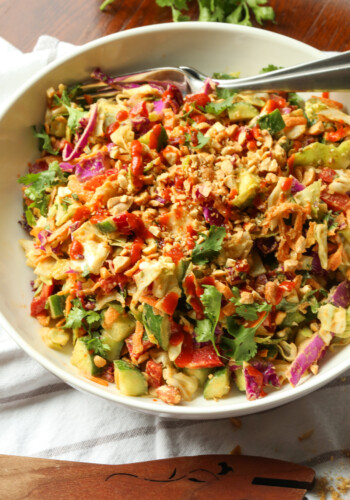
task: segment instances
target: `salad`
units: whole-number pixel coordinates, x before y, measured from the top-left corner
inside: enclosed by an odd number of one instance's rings
[[[43,152],[21,179],[24,203],[23,226],[32,238],[21,240],[29,267],[34,268],[33,297],[29,312],[40,322],[42,339],[52,349],[72,348],[71,362],[82,375],[104,385],[115,382],[120,392],[129,396],[152,396],[172,405],[188,401],[201,394],[207,399],[221,399],[234,387],[252,401],[288,383],[295,387],[305,376],[316,375],[325,352],[349,343],[350,335],[350,165],[350,117],[343,110],[342,104],[329,98],[327,93],[304,100],[295,93],[239,93],[218,88],[213,80],[207,79],[200,93],[183,97],[177,87],[157,83],[121,84],[98,69],[93,75],[99,90],[92,95],[90,85],[48,88],[45,122],[41,130],[34,130]]]

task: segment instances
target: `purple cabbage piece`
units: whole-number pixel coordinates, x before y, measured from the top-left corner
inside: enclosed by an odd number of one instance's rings
[[[211,79],[210,78],[206,78],[206,79],[204,82],[203,87],[201,90],[201,92],[207,95],[211,94],[211,93],[215,92],[217,84]]]
[[[140,84],[134,83],[124,83],[122,82],[125,77],[111,77],[105,73],[99,68],[96,68],[91,75],[91,77],[96,79],[107,84],[107,85],[118,86],[121,88],[136,88],[140,86]]]
[[[275,241],[275,237],[271,236],[272,237],[262,238],[258,238],[255,240],[255,244],[260,251],[265,255],[274,252],[277,248],[278,245],[276,239]]]
[[[98,111],[97,104],[93,104],[90,109],[90,113],[88,122],[84,130],[79,139],[76,143],[73,150],[71,144],[67,142],[63,150],[62,157],[64,162],[69,162],[73,159],[79,156],[81,152],[85,147],[87,145],[89,136],[92,132],[94,130],[97,118]]]
[[[75,165],[73,165],[67,162],[61,162],[59,165],[62,171],[68,172],[72,173],[74,171],[75,167]]]
[[[327,278],[328,274],[326,270],[322,268],[319,256],[317,252],[313,252],[312,258],[311,271],[313,275],[324,277],[322,278]]]
[[[223,216],[213,207],[209,206],[204,206],[203,208],[203,212],[205,220],[205,221],[211,225],[220,226],[224,226],[225,222],[225,220]]]
[[[91,178],[101,174],[105,171],[104,165],[102,160],[102,156],[103,155],[99,154],[92,158],[86,159],[81,161],[76,165],[75,172],[79,181],[85,181]]]
[[[305,189],[305,186],[298,181],[298,180],[293,177],[293,180],[291,188],[291,194],[296,194],[296,193],[301,191]]]
[[[161,115],[162,114],[165,107],[165,105],[163,101],[161,100],[157,100],[153,102],[154,107],[154,111],[159,115]]]
[[[262,385],[259,384],[255,377],[249,375],[246,368],[243,368],[243,373],[245,381],[247,399],[250,401],[256,400],[256,399],[260,398],[261,393],[262,389]]]
[[[330,302],[334,305],[338,307],[342,307],[345,308],[349,307],[350,303],[350,282],[348,281],[343,281],[337,286],[335,290],[332,294],[330,298]]]
[[[167,203],[167,200],[163,198],[162,197],[157,195],[155,198],[156,201],[161,204],[164,205]]]
[[[269,384],[275,387],[280,387],[281,385],[277,376],[275,366],[271,363],[263,363],[259,361],[255,361],[250,364],[255,368],[258,369],[263,375],[263,385],[269,385]]]
[[[292,110],[290,107],[286,107],[282,109],[282,114],[290,114]]]
[[[304,345],[290,366],[288,370],[288,378],[292,386],[296,386],[300,380],[301,377],[310,366],[319,360],[324,351],[327,347],[324,341],[320,338],[316,332]]]
[[[41,244],[40,248],[41,250],[45,250],[45,246],[47,243],[47,237],[51,235],[52,233],[46,230],[41,230],[37,235],[39,240]]]
[[[148,117],[137,117],[132,119],[132,123],[133,131],[139,134],[139,135],[143,135],[149,131],[152,127],[153,126]]]

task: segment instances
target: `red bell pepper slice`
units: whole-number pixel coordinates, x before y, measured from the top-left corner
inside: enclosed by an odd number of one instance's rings
[[[51,285],[43,284],[40,294],[40,295],[36,296],[32,299],[31,306],[31,316],[35,317],[45,312],[46,312],[45,307],[48,297],[53,294],[54,285]]]

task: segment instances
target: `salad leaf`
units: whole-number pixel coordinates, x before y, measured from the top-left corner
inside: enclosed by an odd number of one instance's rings
[[[218,255],[221,250],[223,241],[226,235],[226,229],[222,227],[210,226],[209,234],[205,240],[201,243],[197,244],[194,248],[192,254],[192,262],[201,265],[206,264],[212,260]]]
[[[240,296],[238,288],[233,287],[232,292],[233,290],[234,296],[229,300],[235,304],[236,308],[235,314],[239,316],[248,321],[253,321],[257,320],[259,316],[258,313],[265,311],[270,311],[272,307],[270,304],[266,303],[259,304],[255,303],[251,304],[242,304],[240,300]]]
[[[142,323],[144,324],[146,330],[152,333],[157,339],[161,337],[161,332],[163,317],[154,313],[153,307],[145,303],[143,307],[142,319]]]
[[[257,329],[265,319],[266,315],[263,315],[259,322],[253,327],[246,327],[237,323],[233,317],[227,317],[227,329],[230,336],[226,336],[222,337],[221,344],[226,355],[234,359],[237,364],[240,364],[244,361],[248,361],[255,356],[257,349],[257,344],[255,340],[255,334]]]
[[[209,142],[210,138],[205,136],[199,131],[197,135],[198,145],[193,148],[195,149],[201,149]]]
[[[111,349],[109,345],[104,343],[102,339],[100,338],[98,330],[93,332],[90,332],[87,336],[81,337],[81,339],[87,346],[88,350],[90,350],[94,351],[94,354],[100,355],[100,356],[105,358],[107,355],[106,351],[108,351]]]
[[[206,105],[204,109],[206,113],[214,114],[215,115],[219,115],[225,111],[227,109],[232,106],[233,102],[233,95],[228,96],[224,101],[218,102],[211,102]]]
[[[44,126],[42,126],[41,130],[37,131],[35,127],[33,127],[34,134],[34,138],[35,137],[39,139],[39,148],[41,151],[44,150],[53,155],[58,155],[59,153],[59,149],[55,150],[52,146],[51,142],[50,137],[46,132]]]
[[[211,341],[215,350],[219,354],[216,347],[215,340],[215,329],[219,319],[221,306],[222,294],[217,290],[215,286],[209,285],[204,285],[205,290],[200,299],[204,307],[205,319],[197,321],[197,324],[195,330],[196,338],[197,342],[204,342]]]
[[[280,109],[275,109],[275,110],[268,114],[261,116],[258,120],[261,129],[267,129],[271,135],[274,135],[286,127],[285,123],[279,110]]]
[[[231,73],[214,72],[212,75],[212,78],[215,79],[235,79],[239,78],[239,72]]]
[[[51,187],[63,182],[66,182],[67,175],[61,170],[57,161],[50,163],[48,170],[33,174],[28,174],[19,178],[18,182],[27,186],[29,186],[24,193],[33,203],[28,208],[30,209],[34,207],[38,209],[42,215],[46,216],[50,197],[49,192]]]

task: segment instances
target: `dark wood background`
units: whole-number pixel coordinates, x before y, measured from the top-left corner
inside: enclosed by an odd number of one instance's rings
[[[20,49],[27,52],[32,50],[38,37],[43,34],[54,36],[64,41],[76,44],[82,44],[105,35],[135,27],[158,23],[172,22],[170,8],[161,8],[156,5],[155,0],[117,0],[102,13],[99,9],[101,0],[0,0],[0,35]],[[322,50],[334,50],[339,51],[350,50],[350,0],[270,0],[269,4],[275,8],[277,24],[265,23],[266,29],[295,38]],[[195,17],[195,7],[190,14]]]

